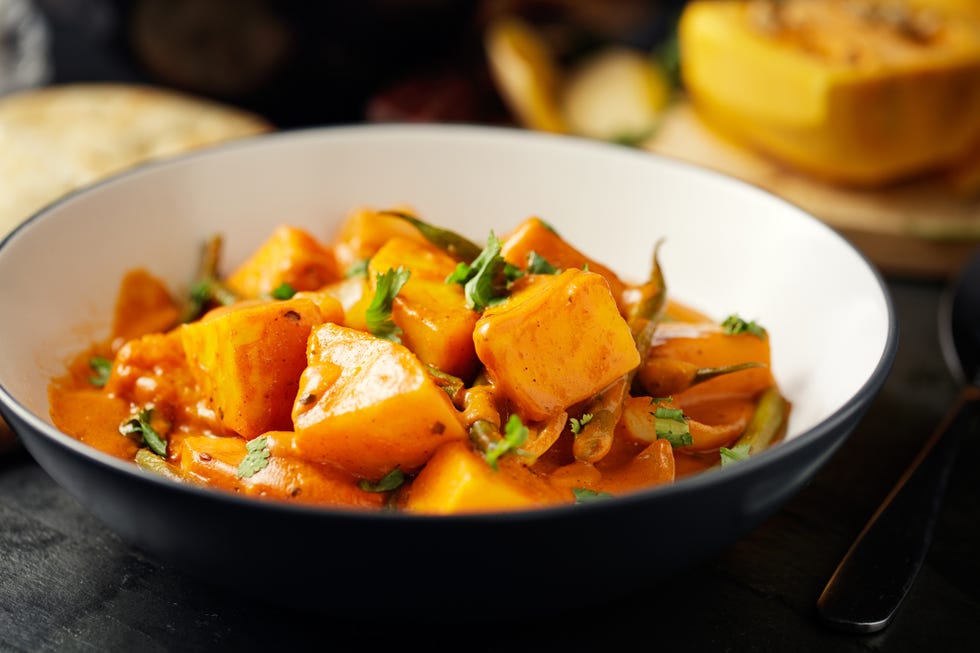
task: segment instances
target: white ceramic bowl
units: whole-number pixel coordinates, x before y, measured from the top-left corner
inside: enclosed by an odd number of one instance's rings
[[[286,569],[309,563],[304,582],[323,580],[346,593],[306,597],[315,606],[358,613],[357,601],[373,595],[372,583],[400,575],[414,581],[422,599],[458,590],[456,568],[477,550],[494,550],[504,564],[497,583],[468,597],[469,606],[500,600],[527,573],[519,569],[528,537],[555,557],[536,584],[559,599],[569,588],[567,548],[628,546],[639,551],[670,538],[678,570],[727,545],[775,511],[816,472],[857,424],[890,371],[897,341],[893,310],[882,280],[866,259],[832,229],[795,207],[756,188],[709,171],[628,148],[578,139],[501,128],[390,125],[324,128],[267,135],[131,171],[70,196],[34,216],[0,244],[0,406],[28,449],[53,477],[131,543],[224,585],[236,586],[233,569],[245,553],[227,553],[239,537],[264,546],[271,568],[253,592],[303,592]],[[228,267],[245,258],[279,223],[292,223],[326,239],[352,207],[410,204],[427,220],[483,242],[490,227],[501,233],[532,214],[547,220],[575,245],[630,278],[645,278],[655,240],[664,236],[661,259],[670,295],[719,319],[734,312],[763,324],[770,332],[774,374],[793,406],[786,441],[741,464],[610,501],[517,514],[429,518],[396,514],[352,515],[340,511],[265,504],[152,478],[55,430],[48,416],[47,385],[70,353],[108,334],[114,299],[122,272],[140,265],[182,290],[196,267],[200,244],[212,233],[224,233]],[[596,592],[614,592],[656,581],[665,570],[637,573],[635,565],[613,559],[607,574],[586,585]],[[696,519],[710,510],[711,524]]]

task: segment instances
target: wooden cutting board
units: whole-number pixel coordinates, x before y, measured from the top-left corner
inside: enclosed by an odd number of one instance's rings
[[[885,190],[857,190],[837,187],[791,170],[759,154],[734,145],[718,136],[704,125],[686,102],[678,102],[669,109],[659,130],[644,146],[648,150],[697,164],[736,177],[786,199],[833,227],[860,249],[883,274],[891,276],[948,280],[980,246],[980,196],[967,200],[956,196],[940,181],[929,180],[905,184]]]

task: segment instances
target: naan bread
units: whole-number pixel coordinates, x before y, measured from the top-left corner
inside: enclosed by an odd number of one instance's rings
[[[263,118],[238,108],[156,87],[128,84],[86,83],[46,87],[0,96],[0,237],[41,208],[69,192],[135,165],[229,140],[271,131],[274,127]]]

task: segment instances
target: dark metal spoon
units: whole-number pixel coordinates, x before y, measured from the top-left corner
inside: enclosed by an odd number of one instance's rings
[[[942,295],[939,312],[939,335],[945,362],[962,386],[955,403],[858,536],[829,580],[817,602],[818,611],[824,620],[835,628],[853,633],[872,633],[885,628],[891,621],[911,586],[928,552],[952,464],[961,438],[975,428],[980,411],[980,256],[978,252],[961,270]]]

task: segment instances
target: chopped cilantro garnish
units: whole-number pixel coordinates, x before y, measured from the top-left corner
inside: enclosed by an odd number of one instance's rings
[[[655,430],[658,439],[665,439],[675,448],[692,444],[693,441],[687,421],[681,409],[672,409],[658,406],[655,412],[651,413],[655,418]]]
[[[112,365],[112,361],[102,356],[93,356],[89,361],[89,367],[95,374],[88,377],[89,382],[94,386],[103,388],[108,381],[111,373]]]
[[[376,290],[371,302],[366,311],[366,320],[369,331],[380,338],[396,342],[401,342],[399,336],[403,332],[391,318],[393,301],[411,275],[410,271],[401,266],[396,269],[391,269],[378,275],[377,280]]]
[[[127,437],[132,436],[139,436],[141,443],[148,447],[152,452],[160,456],[166,456],[166,450],[167,446],[166,441],[151,425],[153,410],[148,408],[144,408],[134,417],[123,422],[119,427],[119,432]]]
[[[575,503],[578,504],[588,503],[593,501],[611,498],[614,496],[606,491],[596,491],[585,488],[573,487],[572,491],[575,498]]]
[[[271,291],[271,298],[279,300],[287,300],[293,297],[297,291],[293,286],[288,283],[284,282]]]
[[[365,479],[358,481],[358,487],[365,491],[378,493],[391,491],[396,489],[402,485],[406,479],[404,472],[396,467],[376,482]]]
[[[247,452],[245,456],[238,466],[237,471],[238,478],[249,478],[268,465],[270,454],[268,446],[268,441],[266,436],[261,436],[247,442],[246,447]]]
[[[743,333],[749,333],[761,339],[765,338],[766,334],[765,329],[759,325],[754,321],[747,321],[734,314],[728,317],[721,323],[724,333],[731,335],[737,335]]]
[[[750,454],[750,445],[744,444],[732,448],[722,447],[719,449],[720,457],[720,462],[723,467],[748,458]]]
[[[526,441],[529,435],[529,431],[516,414],[512,414],[505,425],[505,432],[503,438],[490,444],[484,456],[486,460],[492,468],[497,469],[497,460],[503,455],[511,451],[519,451],[519,449]]]
[[[464,286],[467,308],[477,311],[481,311],[490,306],[500,303],[505,298],[498,293],[497,276],[505,267],[505,262],[501,254],[501,243],[491,230],[486,246],[471,264],[459,263],[455,271],[447,277],[446,283],[458,283]]]
[[[587,425],[593,418],[593,414],[589,413],[585,413],[579,418],[570,418],[570,424],[571,432],[576,435],[580,433],[583,427]]]
[[[533,274],[558,274],[558,269],[535,251],[531,251],[528,257],[528,261],[527,272]]]

